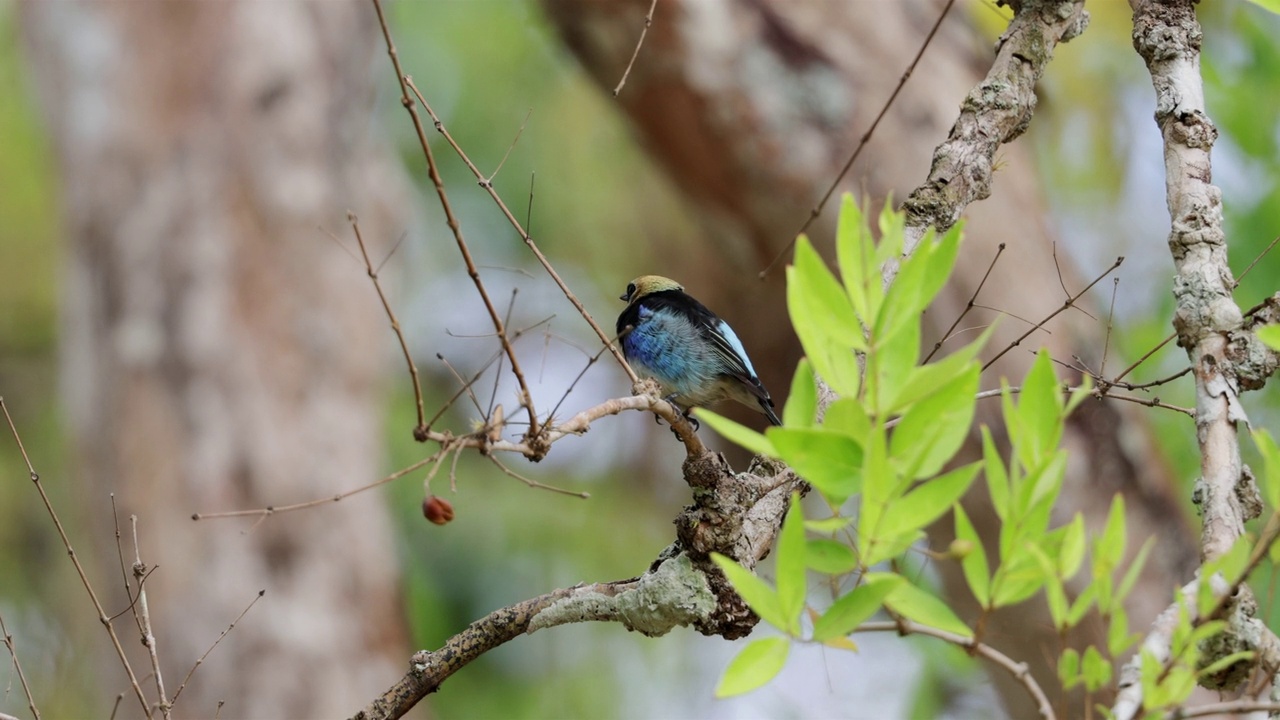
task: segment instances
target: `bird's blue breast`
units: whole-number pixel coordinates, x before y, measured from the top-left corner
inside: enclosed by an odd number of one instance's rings
[[[641,304],[638,310],[639,317],[634,329],[622,339],[624,352],[636,371],[644,376],[653,377],[669,391],[688,401],[697,399],[709,390],[720,371],[720,364],[708,347],[695,326],[687,319],[675,313],[651,309]]]

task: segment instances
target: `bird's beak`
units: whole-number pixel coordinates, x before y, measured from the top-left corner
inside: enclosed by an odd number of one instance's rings
[[[622,294],[624,295],[619,296],[619,299],[625,302],[630,300],[630,295],[627,293]]]

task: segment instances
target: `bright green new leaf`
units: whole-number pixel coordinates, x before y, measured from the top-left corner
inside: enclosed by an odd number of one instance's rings
[[[1059,632],[1064,632],[1067,628],[1067,619],[1069,608],[1069,604],[1061,578],[1057,574],[1056,563],[1039,547],[1033,543],[1028,543],[1027,550],[1035,559],[1042,571],[1045,584],[1046,598],[1054,626]]]
[[[1274,14],[1280,14],[1280,0],[1248,0],[1251,2]],[[1280,345],[1280,333],[1273,333],[1277,336],[1271,341]],[[1277,345],[1271,346],[1276,349],[1280,349]]]
[[[1211,663],[1198,671],[1199,676],[1203,677],[1215,674],[1223,671],[1238,662],[1244,662],[1251,661],[1255,658],[1255,653],[1251,651],[1239,651],[1225,656]]]
[[[1025,467],[1032,468],[1040,464],[1047,455],[1057,449],[1062,434],[1062,399],[1060,385],[1054,373],[1048,351],[1041,350],[1023,384],[1014,419],[1006,417],[1019,459]]]
[[[842,433],[860,443],[864,443],[871,430],[871,422],[864,407],[858,399],[851,397],[842,397],[831,404],[828,408],[821,426],[831,431]]]
[[[901,261],[898,273],[888,291],[872,328],[872,336],[876,338],[887,338],[909,325],[919,325],[920,314],[926,309],[928,303],[921,304],[922,290],[928,270],[929,255],[932,247],[933,228],[929,228],[925,237],[911,256]]]
[[[1067,616],[1067,623],[1069,627],[1074,627],[1079,624],[1085,615],[1093,605],[1096,598],[1096,592],[1094,584],[1090,584],[1080,593],[1072,603]]]
[[[1084,519],[1081,513],[1077,512],[1072,523],[1067,526],[1058,555],[1058,563],[1057,572],[1062,579],[1070,579],[1077,573],[1084,559],[1086,543]]]
[[[884,603],[886,596],[905,584],[900,576],[888,573],[868,573],[858,587],[838,599],[814,624],[813,639],[819,642],[825,642],[830,639],[847,635],[877,612]]]
[[[897,486],[897,479],[888,462],[885,429],[881,426],[876,426],[871,431],[864,446],[863,467],[863,491],[859,511],[858,532],[860,543],[873,532]]]
[[[1147,707],[1153,708],[1162,706],[1163,694],[1159,689],[1158,683],[1163,670],[1162,664],[1152,651],[1144,647],[1140,654],[1140,676],[1143,693],[1143,700]]]
[[[1280,325],[1267,325],[1256,330],[1255,334],[1257,338],[1271,349],[1280,351]],[[1270,4],[1280,6],[1280,0],[1264,0]],[[1274,8],[1272,12],[1277,12]],[[1259,0],[1253,0],[1255,3]]]
[[[892,259],[896,260],[903,254],[905,238],[905,213],[896,210],[890,196],[886,201],[878,217],[878,225],[880,232],[881,241],[877,248],[877,265],[882,264]]]
[[[820,519],[805,519],[805,528],[811,532],[818,533],[834,533],[843,529],[853,522],[853,517],[836,516]]]
[[[1280,508],[1280,449],[1269,433],[1264,429],[1257,429],[1252,434],[1255,444],[1264,461],[1264,471],[1259,478],[1267,504],[1274,510]],[[1280,331],[1280,325],[1270,327]]]
[[[1148,537],[1131,563],[1116,591],[1116,599],[1121,602],[1126,598],[1136,583],[1149,554],[1155,544],[1155,536]]]
[[[1080,657],[1077,651],[1073,648],[1067,648],[1063,650],[1058,668],[1059,678],[1063,685],[1064,689],[1069,690],[1084,680],[1080,675]]]
[[[957,540],[966,542],[969,546],[968,551],[961,560],[962,570],[967,583],[980,607],[987,608],[990,600],[990,576],[988,562],[982,541],[961,505],[957,503],[954,507],[954,526]]]
[[[744,448],[753,453],[775,458],[779,457],[779,453],[771,442],[769,438],[755,430],[714,412],[703,408],[699,408],[694,411],[694,416],[701,422],[705,423],[727,440]]]
[[[800,244],[813,259],[800,266],[795,265],[787,267],[787,290],[788,306],[794,328],[814,369],[836,393],[846,397],[856,397],[861,380],[861,372],[853,350],[866,350],[866,344],[847,298],[837,283],[834,288],[839,298],[827,298],[837,303],[842,301],[846,307],[842,321],[840,314],[822,306],[815,286],[836,282],[822,262],[803,238]],[[857,332],[850,331],[847,323],[852,323]],[[797,261],[803,255],[798,248]],[[817,276],[818,280],[814,281],[809,275]]]
[[[984,473],[988,490],[995,512],[1002,522],[1007,522],[1009,518],[1009,479],[1005,469],[1004,462],[995,445],[989,427],[982,426]]]
[[[785,664],[790,649],[790,639],[783,637],[771,637],[752,641],[730,662],[715,691],[716,697],[723,698],[730,697],[746,693],[763,686],[775,677]]]
[[[864,398],[871,407],[872,412],[882,416],[888,415],[888,407],[893,397],[899,393],[916,366],[920,355],[921,328],[918,316],[889,332],[871,335],[873,350],[867,355],[867,391]]]
[[[1101,574],[1110,575],[1119,565],[1124,555],[1126,539],[1125,526],[1125,505],[1123,496],[1117,493],[1114,497],[1102,535],[1096,540],[1094,554],[1095,578]]]
[[[1122,605],[1118,602],[1112,611],[1107,629],[1108,637],[1108,651],[1112,657],[1119,657],[1135,643],[1142,639],[1139,634],[1130,634],[1129,630],[1127,614]]]
[[[894,536],[913,530],[923,529],[952,508],[970,487],[980,468],[977,462],[956,469],[936,478],[923,482],[920,486],[903,497],[891,502],[874,531],[876,535],[888,537]]]
[[[909,583],[903,583],[885,598],[885,605],[895,612],[915,622],[957,634],[967,638],[972,638],[972,630],[959,619],[948,605],[930,593]]]
[[[925,537],[923,530],[908,530],[897,534],[881,534],[860,540],[862,544],[862,562],[868,566],[873,566],[881,562],[900,556]]]
[[[712,559],[729,580],[734,589],[761,619],[784,631],[788,631],[794,621],[784,613],[782,602],[777,592],[765,582],[730,558],[717,553],[712,553]]]
[[[883,411],[889,414],[897,413],[918,400],[932,394],[942,387],[950,384],[967,370],[967,366],[974,361],[977,354],[989,339],[996,326],[992,324],[973,342],[952,353],[940,361],[914,368]]]
[[[1091,645],[1086,648],[1082,659],[1081,668],[1086,687],[1089,692],[1095,692],[1110,682],[1112,671],[1111,663],[1103,657],[1095,647]]]
[[[783,629],[796,637],[800,634],[800,616],[804,608],[806,592],[806,579],[805,575],[807,550],[804,532],[804,521],[799,495],[793,492],[789,510],[784,521],[778,538],[775,571],[777,578],[777,592],[782,612],[790,624]]]
[[[857,315],[865,322],[878,311],[881,295],[881,276],[876,257],[875,243],[862,213],[850,193],[844,193],[841,199],[836,238],[837,259],[844,285]]]
[[[806,237],[801,235],[796,245],[793,267],[795,271],[788,281],[788,304],[793,313],[793,323],[798,327],[802,321],[815,324],[828,337],[843,345],[858,349],[866,349],[862,326],[855,313],[849,297],[834,275]],[[795,309],[800,309],[804,317],[795,317]]]
[[[843,543],[827,539],[810,539],[807,544],[806,563],[810,568],[822,573],[832,575],[842,575],[850,572],[857,568],[859,564],[857,556],[849,546]]]
[[[976,405],[976,396],[980,367],[974,362],[950,383],[911,406],[893,431],[889,453],[895,458],[914,458],[916,469],[912,476],[916,479],[935,475],[955,454],[968,436]]]
[[[782,418],[786,426],[796,428],[806,428],[814,425],[817,405],[817,390],[812,367],[806,358],[802,358],[797,365],[786,404],[783,409]]]
[[[821,428],[798,428],[783,427],[770,430],[770,440],[781,458],[820,492],[835,506],[842,504],[847,498],[858,492],[863,465],[863,449],[858,443],[846,435]]]
[[[1034,547],[1029,542],[1013,548],[1002,560],[1002,564],[996,572],[993,582],[993,607],[998,608],[1020,603],[1038,592],[1045,582],[1045,574],[1029,548]]]

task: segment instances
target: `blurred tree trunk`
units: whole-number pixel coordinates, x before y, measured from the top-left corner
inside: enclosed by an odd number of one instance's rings
[[[669,0],[658,3],[652,27],[618,100],[644,142],[696,208],[713,243],[710,249],[662,247],[653,257],[677,258],[675,266],[637,269],[686,279],[691,291],[733,321],[775,396],[782,395],[801,350],[788,328],[781,266],[762,284],[756,275],[785,246],[834,178],[898,82],[943,7],[941,0],[837,4],[824,0]],[[1130,512],[1130,553],[1148,536],[1162,538],[1130,605],[1131,628],[1144,628],[1194,568],[1198,551],[1168,474],[1139,414],[1122,402],[1089,402],[1072,417],[1066,442],[1073,455],[1058,522],[1081,510],[1091,528],[1100,529],[1113,492],[1124,492]],[[1008,246],[979,302],[1032,319],[1044,318],[1063,301],[1031,157],[1022,143],[1004,147],[991,198],[968,208],[967,240],[954,280],[926,319],[935,340],[962,311],[1002,242]],[[891,193],[899,201],[926,178],[933,148],[945,138],[965,94],[985,74],[991,52],[955,10],[845,181],[843,189],[870,196],[873,210]],[[543,0],[549,15],[567,44],[603,89],[612,90],[620,79],[641,31],[650,1]],[[1057,687],[1053,667],[1059,648],[1041,601],[1033,601],[989,623],[989,642],[1030,666],[1045,687]],[[1072,311],[1030,341],[1047,344],[1057,359],[1079,354],[1097,368],[1105,327]],[[1025,692],[1006,672],[993,673],[1012,717],[1035,716]],[[974,610],[955,564],[938,563],[954,605]],[[831,248],[838,198],[808,230],[818,248]],[[995,547],[989,502],[981,488],[967,501],[976,522],[986,522],[989,551]],[[988,349],[991,356],[1025,331],[1026,325],[1006,316]],[[993,368],[999,374],[1021,379],[1032,356],[1016,349]],[[999,427],[999,408],[995,401],[979,405],[980,421]],[[1072,268],[1063,266],[1061,275],[1073,293],[1084,286]],[[1106,646],[1096,626],[1075,641]],[[932,544],[945,548],[951,529],[934,528]],[[991,322],[990,313],[968,315],[965,328]],[[990,374],[983,387],[997,387],[997,374]]]
[[[368,4],[355,2],[166,2],[60,3],[32,1],[20,7],[23,34],[62,170],[69,241],[63,297],[62,375],[78,470],[96,527],[78,537],[101,548],[93,562],[110,608],[124,608],[111,537],[108,492],[139,519],[144,560],[159,567],[146,583],[168,692],[261,588],[267,595],[202,665],[176,706],[180,716],[212,716],[223,699],[222,717],[314,717],[356,710],[400,671],[406,642],[387,512],[374,494],[253,523],[249,520],[191,522],[191,513],[257,507],[316,498],[372,480],[379,471],[378,347],[387,330],[361,265],[325,234],[327,229],[351,243],[345,211],[359,212],[367,239],[386,238],[399,229],[400,170],[368,136],[380,35]],[[100,674],[110,693],[124,688],[122,670],[114,663]],[[142,677],[149,667],[139,654],[134,666]],[[131,654],[139,644],[131,632],[124,637]]]

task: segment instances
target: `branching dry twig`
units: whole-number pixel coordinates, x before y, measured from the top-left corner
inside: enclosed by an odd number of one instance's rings
[[[217,646],[235,627],[256,603],[260,599],[265,595],[266,589],[259,591],[253,599],[226,629],[222,631],[212,644],[195,662],[174,693],[171,704],[175,704],[191,678],[198,669]]]
[[[0,614],[0,635],[11,657],[12,663],[17,674],[30,710],[36,720],[40,720],[40,714],[20,663],[13,639],[6,626],[2,614]]]
[[[409,89],[409,80],[402,70],[396,49],[387,26],[381,5],[377,0],[373,0],[385,39],[389,56],[392,62],[402,94],[401,101],[411,118],[434,186],[468,273],[475,285],[510,363],[520,389],[522,406],[526,409],[529,419],[528,438],[533,439],[538,437],[540,430],[535,408],[516,354],[507,335],[505,326],[485,288],[462,232],[460,224],[450,204],[421,120]],[[439,121],[432,112],[432,118],[440,128]],[[423,425],[423,432],[414,435],[423,435],[425,440],[426,431]],[[482,176],[477,175],[483,182],[488,183]]]
[[[98,615],[98,619],[106,631],[118,658],[126,672],[135,695],[140,703],[146,717],[152,717],[152,709],[139,683],[112,623],[97,596],[58,516],[27,453],[2,396],[0,398],[0,408],[3,412],[9,427],[29,472],[29,476],[35,486],[48,513],[53,522],[65,549]]]

